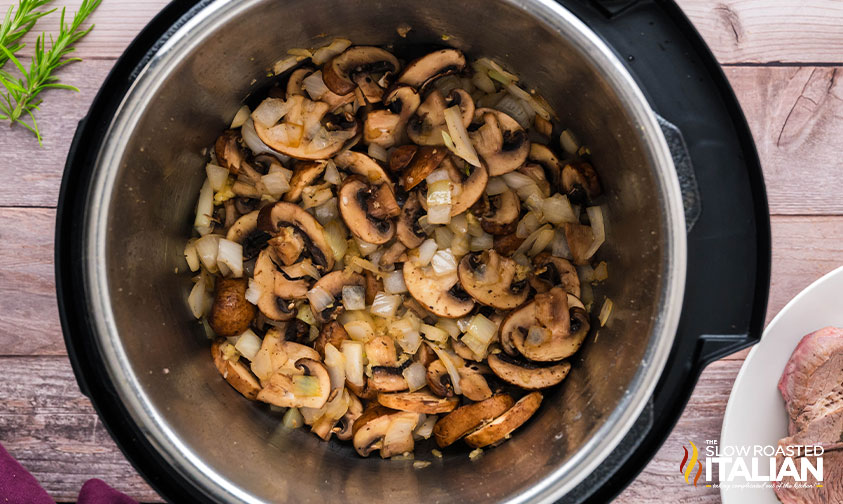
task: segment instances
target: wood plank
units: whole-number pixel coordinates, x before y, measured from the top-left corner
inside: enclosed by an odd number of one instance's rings
[[[826,214],[843,215],[843,200],[838,196],[839,179],[843,174],[839,153],[843,148],[843,137],[838,130],[843,118],[843,81],[839,67],[771,68],[747,67],[727,67],[726,71],[747,116],[760,154],[766,180],[771,211],[775,214],[817,215]],[[0,149],[6,162],[0,164],[0,176],[5,182],[0,185],[0,206],[54,206],[68,149],[78,121],[84,114],[112,64],[106,60],[94,60],[71,65],[62,72],[62,79],[83,89],[80,94],[55,89],[44,93],[45,101],[38,116],[45,137],[44,148],[39,148],[33,137],[22,128],[15,128],[0,135]]]
[[[839,153],[843,148],[843,134],[839,131],[843,120],[843,67],[800,67],[752,68],[726,67],[725,71],[739,99],[749,123],[763,166],[771,212],[775,214],[843,214],[843,200],[838,196],[843,168]]]
[[[815,0],[795,2],[791,0],[722,0],[716,3],[709,0],[676,0],[679,5],[703,37],[721,63],[755,63],[786,62],[790,63],[843,62],[843,32],[840,28],[843,23],[843,3],[836,0]]]
[[[2,357],[0,363],[5,372],[0,377],[0,442],[20,463],[34,475],[56,501],[74,501],[83,483],[90,478],[100,478],[139,501],[161,501],[157,495],[134,470],[113,442],[87,399],[78,390],[70,365],[65,357]]]

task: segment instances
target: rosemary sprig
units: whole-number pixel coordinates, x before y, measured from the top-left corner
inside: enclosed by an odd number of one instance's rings
[[[13,62],[21,74],[22,78],[15,78],[0,69],[0,83],[7,91],[0,94],[0,120],[8,120],[12,124],[18,123],[35,134],[40,145],[42,138],[33,111],[37,110],[41,101],[38,97],[44,89],[54,88],[80,91],[76,87],[59,83],[57,78],[53,73],[62,66],[75,61],[80,61],[80,58],[65,58],[68,54],[75,50],[73,44],[90,32],[93,26],[83,30],[81,26],[89,15],[98,7],[102,0],[84,0],[70,24],[65,24],[65,8],[61,11],[60,30],[56,38],[50,37],[50,48],[46,49],[46,35],[42,34],[36,41],[35,51],[28,71],[7,47],[0,46],[0,53]],[[31,125],[22,119],[27,115],[31,121]]]
[[[46,11],[41,11],[35,10],[53,1],[51,0],[19,0],[17,10],[14,9],[14,5],[11,4],[1,25],[0,23],[0,46],[4,47],[14,54],[24,47],[23,43],[15,43],[32,29],[36,22],[42,17],[55,11],[57,9],[53,9]],[[5,54],[0,54],[0,68],[3,67],[8,59]]]

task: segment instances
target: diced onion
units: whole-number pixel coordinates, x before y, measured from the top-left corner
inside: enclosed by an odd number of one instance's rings
[[[528,256],[533,257],[540,253],[550,246],[555,236],[555,231],[551,228],[545,228],[538,233],[532,246],[527,254]]]
[[[374,315],[385,317],[393,317],[403,301],[403,296],[396,294],[387,294],[383,292],[378,292],[375,297],[369,311]]]
[[[206,164],[206,173],[209,181],[214,192],[222,190],[228,180],[229,170],[226,168],[210,163]]]
[[[342,287],[342,301],[343,305],[346,310],[362,310],[366,308],[365,299],[365,289],[363,286],[347,285]]]
[[[322,71],[321,70],[312,73],[302,80],[302,87],[312,100],[320,100],[329,90],[323,81]]]
[[[310,259],[304,259],[292,265],[287,266],[285,265],[280,266],[280,268],[288,278],[294,279],[306,277],[310,277],[317,280],[321,278],[321,275],[319,271]]]
[[[323,204],[330,200],[333,196],[332,191],[326,187],[313,191],[309,191],[306,189],[302,194],[302,201],[301,206],[306,209],[312,208]]]
[[[402,271],[395,271],[383,276],[383,283],[385,292],[389,294],[399,294],[407,291]]]
[[[454,234],[448,227],[442,226],[438,226],[434,232],[434,237],[440,250],[445,249],[450,247]]]
[[[200,260],[205,269],[212,273],[218,272],[217,262],[217,258],[219,250],[219,243],[220,237],[216,235],[207,235],[198,239],[195,243],[196,250]]]
[[[333,160],[329,160],[326,165],[325,171],[323,175],[323,179],[328,183],[335,185],[339,185],[341,182],[341,178],[335,163]]]
[[[528,252],[532,252],[532,248],[538,238],[542,235],[546,235],[545,231],[552,231],[551,225],[547,224],[537,229],[526,238],[516,250],[516,254],[517,253],[527,254]],[[553,236],[551,235],[548,243],[552,242]]]
[[[306,295],[311,304],[312,309],[320,313],[334,304],[335,300],[333,296],[323,288],[320,286],[316,286],[308,291]]]
[[[414,362],[404,370],[402,373],[408,385],[409,391],[413,392],[425,387],[427,385],[426,376],[427,372],[425,366],[419,362]]]
[[[415,354],[422,342],[421,335],[417,329],[411,329],[402,331],[394,337],[395,342],[397,342],[406,353]]]
[[[286,115],[289,110],[290,106],[285,100],[278,98],[267,98],[260,103],[256,109],[252,112],[251,117],[255,123],[266,127],[270,127],[274,125]]]
[[[349,264],[361,269],[369,271],[379,276],[381,273],[378,267],[371,261],[356,256],[349,259]]]
[[[342,38],[335,38],[329,45],[318,48],[313,52],[312,61],[315,65],[320,66],[337,55],[345,51],[349,46],[350,48],[352,42],[350,40]]]
[[[261,347],[262,341],[251,329],[248,329],[239,336],[235,345],[236,350],[244,357],[250,361],[254,359]]]
[[[437,343],[445,343],[451,335],[444,330],[438,327],[425,324],[421,324],[420,331],[427,339]]]
[[[481,314],[478,313],[472,318],[466,331],[467,333],[475,335],[479,340],[487,344],[490,343],[497,332],[497,325],[493,322]]]
[[[445,225],[449,224],[451,217],[451,212],[452,206],[449,204],[444,204],[440,205],[432,205],[428,207],[428,214],[427,212],[428,223],[433,224],[440,224]]]
[[[338,202],[336,197],[331,197],[330,199],[315,208],[315,214],[317,221],[324,226],[330,222],[339,218]]]
[[[282,424],[285,428],[290,429],[298,429],[304,425],[304,419],[301,413],[298,408],[289,408],[285,413],[282,418]]]
[[[245,299],[256,306],[262,294],[262,290],[259,283],[254,280],[253,278],[249,278],[248,283],[248,287],[246,291],[245,295]]]
[[[594,296],[593,289],[591,283],[581,283],[581,301],[586,305],[590,307],[594,300]]]
[[[451,379],[453,389],[455,394],[463,394],[460,385],[460,376],[457,367],[456,367],[450,354],[446,350],[442,349],[435,345],[429,344],[430,348],[435,352],[445,367]]]
[[[455,234],[466,234],[468,227],[467,219],[464,213],[459,214],[459,215],[452,217],[451,221],[447,227]]]
[[[566,240],[565,234],[562,229],[557,229],[555,233],[554,239],[552,243],[552,250],[551,254],[556,257],[564,258],[569,260],[572,259],[572,255]]]
[[[535,181],[530,177],[520,172],[516,171],[512,171],[503,175],[502,176],[507,185],[511,188],[516,190],[527,185],[531,184],[535,184]]]
[[[562,148],[568,155],[573,156],[576,154],[579,148],[579,141],[570,129],[565,129],[560,135],[559,141]]]
[[[273,64],[273,72],[276,76],[281,74],[285,72],[295,66],[299,60],[297,56],[289,56],[278,61]]]
[[[208,311],[211,305],[212,299],[205,287],[205,283],[200,281],[194,285],[188,297],[188,303],[195,318],[202,318]]]
[[[344,324],[343,326],[351,339],[355,341],[367,342],[375,336],[374,331],[370,323],[364,320],[354,320]]]
[[[490,196],[501,194],[507,191],[509,188],[504,179],[500,177],[491,177],[488,181],[486,188],[486,194]]]
[[[471,239],[470,250],[473,251],[480,251],[492,249],[494,241],[494,238],[491,234],[485,233],[478,237],[474,237]]]
[[[613,303],[610,298],[606,298],[603,304],[599,314],[599,319],[601,327],[605,326],[611,314],[613,307]]]
[[[491,79],[486,72],[475,72],[472,78],[472,82],[477,88],[486,93],[494,93],[496,90],[494,82]]]
[[[585,258],[587,259],[591,258],[605,241],[605,231],[603,214],[600,206],[593,206],[586,209],[591,224],[594,240],[585,254]]]
[[[342,353],[331,343],[326,343],[324,350],[325,356],[324,361],[330,377],[332,390],[342,390],[345,384],[346,373],[345,368],[345,359]]]
[[[534,212],[527,212],[517,225],[516,230],[516,236],[519,238],[525,238],[535,231],[539,226],[539,220]]]
[[[447,179],[445,180],[438,180],[428,185],[427,202],[428,206],[443,205],[451,205],[451,181]]]
[[[327,242],[333,253],[335,260],[339,261],[345,254],[347,250],[348,244],[345,237],[346,235],[345,229],[342,223],[338,220],[334,220],[325,224],[325,228],[324,235]]]
[[[419,266],[425,266],[430,263],[431,260],[438,248],[435,239],[427,239],[416,249],[417,255],[411,259]]]
[[[529,194],[523,203],[525,207],[532,211],[538,215],[543,215],[543,206],[544,200],[541,196],[537,186],[536,191]]]
[[[261,181],[264,185],[268,194],[276,198],[280,197],[283,193],[287,192],[290,188],[288,181],[284,177],[282,173],[278,172],[270,173],[261,176]]]
[[[196,215],[194,223],[194,227],[203,235],[208,234],[213,228],[211,221],[213,213],[213,200],[214,192],[210,181],[207,177],[200,190],[199,196],[196,209]]]
[[[454,153],[472,165],[477,167],[481,166],[478,156],[469,138],[468,133],[462,121],[462,114],[459,106],[455,105],[444,110],[444,115],[452,146],[448,146]],[[448,138],[443,130],[443,137],[447,147],[448,143]]]
[[[440,181],[449,181],[450,177],[447,171],[442,168],[440,168],[433,171],[425,178],[425,182],[429,185],[433,184]]]
[[[316,321],[309,304],[302,304],[298,309],[296,317],[297,319],[301,320],[309,325],[315,325]]]
[[[249,117],[251,112],[247,105],[243,105],[237,112],[234,117],[229,127],[232,129],[240,128],[246,121]]]
[[[436,327],[446,332],[449,336],[453,338],[457,338],[461,331],[458,326],[456,321],[452,319],[440,318],[438,322],[436,323]]]
[[[469,241],[469,234],[455,234],[451,242],[451,250],[455,257],[460,258],[464,255],[469,252],[470,248]]]
[[[465,332],[468,328],[471,322],[472,317],[468,316],[466,316],[456,320],[456,323],[458,328],[460,332]]]
[[[185,259],[189,267],[190,271],[194,272],[199,270],[200,266],[200,262],[198,254],[195,245],[196,240],[189,240],[185,246],[184,253]]]
[[[280,158],[283,156],[268,146],[258,137],[255,129],[253,120],[251,118],[246,121],[241,128],[241,134],[244,141],[254,155],[266,154],[270,154]]]
[[[369,243],[359,239],[357,239],[358,248],[362,255],[367,256],[377,250],[378,246],[379,245],[375,244]]]
[[[594,279],[594,275],[595,271],[591,266],[586,264],[587,265],[577,266],[576,268],[578,272],[578,276],[582,282],[592,282]]]
[[[368,148],[368,155],[372,158],[383,162],[387,162],[388,156],[386,149],[382,146],[375,143],[371,143]]]
[[[574,223],[578,223],[578,220],[566,195],[562,195],[557,193],[543,200],[542,205],[542,213],[544,220],[555,225],[565,222]]]
[[[225,265],[230,271],[232,276],[239,279],[243,273],[243,249],[242,244],[225,239],[219,239],[217,261],[218,265]]]
[[[608,279],[608,270],[606,261],[601,261],[594,269],[593,281],[599,282]]]
[[[435,274],[441,276],[455,273],[457,269],[456,259],[450,249],[446,249],[444,250],[440,250],[435,253],[431,260],[431,264]]]
[[[437,415],[430,415],[414,430],[414,437],[421,439],[429,439],[433,432],[434,427],[438,419]],[[429,466],[432,463],[428,461],[416,461],[414,464],[414,468],[421,468]],[[424,466],[419,464],[425,462],[427,463]]]

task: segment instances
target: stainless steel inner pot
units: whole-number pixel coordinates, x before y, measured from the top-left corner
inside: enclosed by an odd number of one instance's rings
[[[664,138],[643,95],[610,49],[567,10],[548,0],[424,0],[303,0],[242,2],[219,0],[207,6],[175,32],[144,66],[114,118],[97,159],[85,226],[85,276],[96,334],[106,368],[134,420],[175,471],[194,481],[210,498],[230,502],[434,502],[551,501],[565,494],[607,457],[640,413],[663,369],[677,327],[685,278],[685,228],[678,182]],[[435,462],[423,470],[414,470],[411,462],[359,458],[348,445],[322,442],[305,430],[280,432],[279,417],[263,405],[246,401],[220,378],[210,359],[209,343],[185,303],[191,282],[181,254],[191,226],[207,148],[230,121],[244,97],[267,80],[267,68],[289,48],[317,46],[338,35],[360,44],[388,44],[398,40],[396,26],[411,25],[408,42],[447,43],[473,56],[492,56],[542,94],[559,114],[562,126],[572,128],[589,147],[606,189],[608,241],[597,256],[609,264],[610,278],[597,292],[597,308],[608,295],[615,303],[611,324],[590,335],[582,350],[572,359],[573,370],[560,389],[548,392],[540,413],[507,442],[470,462],[466,450],[448,451],[440,462],[422,446],[416,458]]]

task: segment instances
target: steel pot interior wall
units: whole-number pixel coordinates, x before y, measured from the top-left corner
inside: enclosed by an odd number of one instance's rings
[[[623,412],[638,409],[643,400],[639,388],[653,385],[672,340],[681,294],[680,246],[675,232],[683,226],[663,142],[646,115],[629,104],[640,96],[622,88],[630,83],[608,73],[586,38],[571,38],[552,17],[559,8],[542,2],[433,0],[424,1],[292,0],[284,2],[217,2],[187,24],[152,58],[118,113],[98,162],[87,235],[90,252],[87,268],[106,366],[138,420],[172,461],[173,467],[195,479],[215,498],[295,502],[422,502],[519,500],[557,495],[577,482],[605,453],[605,438],[624,434],[614,423],[631,421]],[[391,44],[446,43],[464,50],[471,57],[492,56],[544,95],[558,113],[560,125],[573,129],[592,150],[594,163],[604,182],[608,241],[596,257],[609,263],[609,279],[596,290],[596,312],[607,295],[615,304],[611,324],[591,333],[562,388],[548,392],[539,414],[507,442],[470,462],[467,449],[446,450],[443,460],[435,459],[423,444],[416,460],[432,460],[432,466],[416,471],[410,462],[359,458],[348,445],[322,442],[304,429],[286,433],[279,425],[280,416],[262,404],[247,401],[221,379],[211,361],[208,341],[185,303],[192,282],[181,254],[191,226],[208,147],[228,123],[246,96],[266,85],[268,67],[290,48],[319,46],[335,36],[347,37],[359,44]],[[404,40],[395,29],[403,24],[413,28]]]

